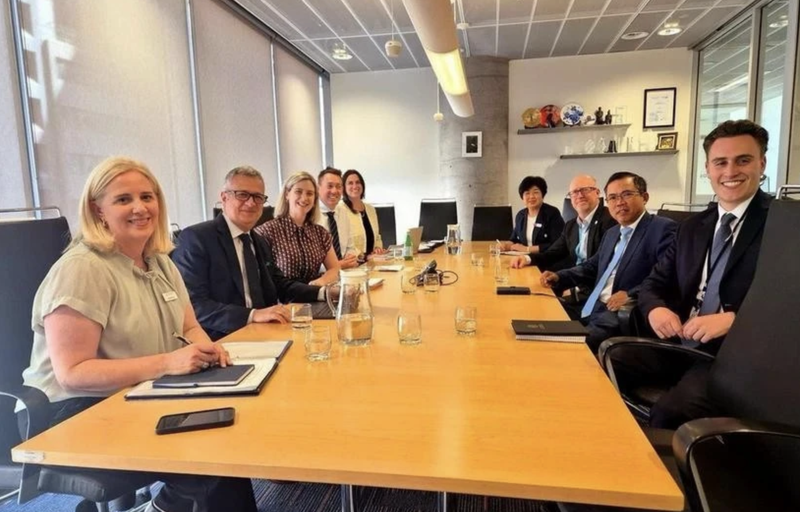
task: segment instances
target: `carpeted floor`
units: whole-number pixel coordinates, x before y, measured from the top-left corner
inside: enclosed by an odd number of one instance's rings
[[[253,480],[254,490],[260,512],[337,512],[341,511],[340,487],[335,485],[315,484],[308,483],[278,484],[262,480]],[[358,487],[355,491],[356,508],[358,512],[436,512],[436,493],[430,492],[412,491],[366,487]],[[449,495],[449,512],[557,512],[558,508],[552,504],[528,500],[489,497],[459,494]],[[72,512],[80,499],[74,497],[46,494],[22,506],[17,505],[14,501],[0,505],[0,512]]]

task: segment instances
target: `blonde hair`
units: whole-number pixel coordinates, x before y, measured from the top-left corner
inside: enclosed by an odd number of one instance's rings
[[[314,188],[314,199],[312,208],[306,215],[305,223],[310,224],[316,223],[319,218],[319,192],[317,183],[313,176],[307,172],[303,171],[299,171],[291,175],[284,183],[280,197],[276,206],[275,213],[276,218],[289,217],[289,203],[286,196],[295,185],[303,181],[307,181],[311,182]]]
[[[109,184],[117,177],[129,171],[137,171],[151,182],[156,196],[159,209],[159,217],[154,232],[144,247],[144,257],[159,253],[167,254],[174,248],[169,235],[166,205],[162,190],[157,180],[144,163],[125,157],[117,156],[107,158],[96,166],[91,172],[84,186],[79,205],[79,217],[80,231],[74,239],[70,247],[82,242],[99,252],[108,253],[116,249],[114,237],[104,226],[102,221],[96,213],[95,203],[103,198]]]

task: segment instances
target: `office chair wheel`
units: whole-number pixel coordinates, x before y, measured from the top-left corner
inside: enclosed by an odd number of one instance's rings
[[[88,500],[84,499],[75,507],[75,512],[98,512],[98,508],[96,503]]]

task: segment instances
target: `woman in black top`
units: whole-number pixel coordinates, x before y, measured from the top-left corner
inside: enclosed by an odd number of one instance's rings
[[[564,228],[565,223],[558,209],[542,201],[547,193],[547,182],[541,177],[526,176],[520,183],[518,192],[526,207],[517,213],[510,241],[502,242],[502,250],[507,251],[511,250],[534,254],[543,252],[559,238]]]
[[[360,255],[367,257],[374,254],[381,254],[385,252],[381,238],[376,209],[372,205],[362,202],[365,195],[365,187],[363,176],[356,170],[352,169],[345,172],[343,176],[345,192],[343,200],[352,214],[351,221],[350,245],[356,248]]]

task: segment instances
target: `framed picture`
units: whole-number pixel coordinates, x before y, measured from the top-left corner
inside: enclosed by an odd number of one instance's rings
[[[660,151],[663,150],[672,150],[676,149],[676,147],[678,132],[666,132],[658,134],[658,139],[657,143],[656,150]]]
[[[676,102],[676,96],[677,88],[674,87],[670,88],[645,89],[644,94],[644,109],[643,128],[656,128],[671,127],[675,125]]]
[[[477,157],[482,157],[482,132],[478,131],[479,132],[462,132],[462,157],[468,158]]]

